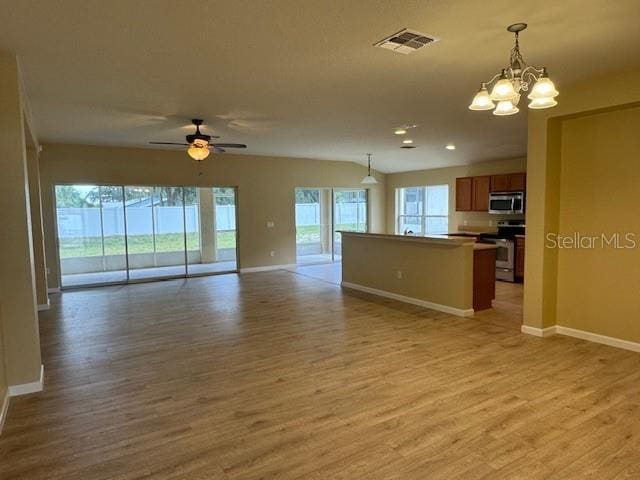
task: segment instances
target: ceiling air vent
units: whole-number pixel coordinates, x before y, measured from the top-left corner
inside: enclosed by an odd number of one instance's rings
[[[375,43],[374,46],[394,51],[398,53],[408,54],[422,48],[424,46],[438,41],[439,39],[435,37],[405,28],[405,29],[395,33]]]

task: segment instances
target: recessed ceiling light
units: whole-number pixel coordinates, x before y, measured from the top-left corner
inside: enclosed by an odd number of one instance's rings
[[[401,142],[404,144],[413,144],[413,140],[409,139],[406,139]]]
[[[448,150],[452,150],[451,151],[456,149],[456,146],[452,144],[449,144],[444,147]]]
[[[405,128],[396,128],[394,132],[395,135],[403,135],[407,133]]]

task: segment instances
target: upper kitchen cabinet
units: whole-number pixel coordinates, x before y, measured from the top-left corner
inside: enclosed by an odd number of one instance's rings
[[[472,208],[473,211],[488,211],[489,205],[489,197],[491,181],[491,177],[487,176],[481,176],[477,177],[472,177],[472,197],[473,195]]]
[[[526,174],[522,172],[523,173],[517,173],[493,175],[491,177],[491,192],[502,192],[525,191],[526,187]]]
[[[456,211],[472,211],[472,203],[473,199],[472,195],[473,187],[473,177],[467,177],[463,178],[456,178]]]
[[[526,173],[521,172],[517,173],[502,174],[487,176],[466,177],[456,178],[456,211],[478,211],[487,212],[489,205],[489,194],[492,192],[524,192],[526,189]]]

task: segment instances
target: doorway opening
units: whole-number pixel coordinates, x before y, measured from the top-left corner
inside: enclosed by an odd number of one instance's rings
[[[336,262],[341,261],[341,237],[339,230],[367,232],[369,227],[368,193],[367,189],[329,188],[295,188],[296,255],[298,265],[306,265]]]

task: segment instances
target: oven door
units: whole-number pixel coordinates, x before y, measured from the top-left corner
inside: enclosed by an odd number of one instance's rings
[[[514,269],[514,256],[515,250],[513,241],[501,239],[497,239],[492,241],[494,241],[497,248],[496,253],[496,268],[501,269]]]

